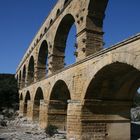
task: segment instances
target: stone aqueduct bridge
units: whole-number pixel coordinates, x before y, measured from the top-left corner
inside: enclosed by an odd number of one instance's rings
[[[107,5],[107,0],[59,0],[42,26],[36,35],[17,69],[16,76],[19,84],[20,109],[20,113],[27,117],[29,120],[38,121],[41,127],[43,128],[50,124],[58,126],[61,129],[67,130],[67,139],[73,138],[77,140],[103,139],[116,140],[130,140],[130,109],[132,105],[133,98],[140,84],[140,36],[139,34],[113,46],[107,49],[102,49],[103,43],[103,33],[102,28],[105,10]],[[64,62],[66,42],[67,36],[70,29],[73,24],[75,24],[77,29],[77,44],[75,45],[76,49],[75,56],[76,54],[76,63],[67,67],[64,67]]]

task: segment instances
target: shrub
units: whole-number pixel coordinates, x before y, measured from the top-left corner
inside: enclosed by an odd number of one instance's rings
[[[53,125],[48,125],[45,129],[45,133],[49,135],[50,137],[59,132],[56,130],[59,128]]]
[[[1,120],[0,123],[0,124],[2,127],[6,127],[7,126],[7,122],[5,120]]]

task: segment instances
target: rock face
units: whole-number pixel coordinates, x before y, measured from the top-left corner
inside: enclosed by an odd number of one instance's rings
[[[137,108],[132,108],[131,111],[131,120],[134,121],[140,121],[140,107],[135,107]]]
[[[131,121],[132,119],[131,128],[131,139],[134,140],[140,140],[140,107],[135,107],[137,108],[132,108],[131,111]]]

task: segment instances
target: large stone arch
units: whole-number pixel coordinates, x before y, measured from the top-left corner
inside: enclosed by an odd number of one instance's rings
[[[125,139],[129,139],[130,137],[130,110],[133,104],[133,100],[135,93],[136,95],[137,90],[140,85],[140,68],[136,67],[136,62],[138,58],[134,57],[131,53],[127,54],[127,55],[123,53],[116,53],[112,54],[112,61],[109,60],[108,62],[101,66],[101,62],[98,63],[98,68],[101,67],[96,72],[92,78],[85,93],[86,93],[83,102],[83,104],[81,112],[81,120],[82,120],[81,124],[83,132],[83,135],[88,136],[95,138],[96,136],[100,135],[104,139],[113,139],[115,138],[119,140],[120,139],[125,135],[126,135]],[[89,128],[90,125],[90,133],[87,128]],[[100,129],[102,131],[97,131]],[[105,58],[102,60],[106,60]],[[125,57],[128,56],[127,58]],[[106,62],[108,61],[103,61]],[[88,121],[88,126],[87,124]],[[115,134],[120,134],[118,135]]]
[[[72,98],[72,92],[71,94],[72,90],[71,92],[72,88],[71,90],[71,85],[69,85],[69,84],[65,79],[64,80],[62,76],[61,78],[59,78],[54,82],[52,83],[54,84],[50,84],[50,85],[47,97],[46,99],[49,101],[51,99],[52,93],[53,90],[57,83],[61,83],[61,82],[66,86],[69,91],[70,95],[70,98]]]
[[[91,81],[97,73],[99,71],[106,66],[117,62],[125,64],[127,64],[134,67],[135,69],[140,70],[140,66],[138,60],[140,59],[138,58],[140,57],[136,56],[130,52],[126,52],[122,51],[123,52],[117,52],[109,53],[105,55],[103,55],[102,59],[101,59],[98,61],[93,63],[93,65],[92,65],[87,69],[93,69],[93,71],[90,71],[90,72],[84,83],[83,89],[82,90],[81,99],[82,101],[85,97],[86,92],[89,85]]]
[[[28,108],[28,101],[31,100],[31,96],[29,91],[27,91],[24,99],[24,108],[23,112],[24,116],[27,116]]]
[[[46,69],[48,69],[47,66],[48,52],[48,44],[46,40],[43,40],[40,46],[38,51],[37,64],[37,79],[40,80],[43,78],[45,78],[48,70]]]
[[[31,56],[28,63],[28,68],[27,79],[27,83],[28,85],[34,82],[34,76],[35,68],[34,67],[35,63],[34,56]]]
[[[60,80],[58,80],[54,85],[51,92],[50,97],[48,108],[48,124],[54,125],[58,127],[59,129],[66,130],[67,122],[67,114],[68,100],[70,100],[71,99],[70,94],[68,87],[64,81]]]
[[[110,100],[124,100],[131,101],[133,98],[133,93],[131,93],[132,87],[133,86],[135,85],[136,90],[140,85],[139,80],[140,78],[140,71],[135,68],[134,67],[127,64],[118,62],[114,62],[114,63],[108,65],[103,67],[103,68],[96,73],[94,77],[91,81],[87,89],[85,98],[88,99],[92,98],[93,99],[101,99]],[[91,92],[89,91],[93,91],[93,95]],[[130,94],[125,94],[128,93]],[[139,82],[137,82],[138,80]]]
[[[68,13],[69,14],[64,15],[57,27],[54,39],[53,50],[52,49],[53,53],[51,63],[52,67],[50,68],[52,68],[52,72],[54,72],[60,69],[64,68],[65,64],[65,55],[66,43],[69,32],[73,24],[75,24],[77,30],[77,23],[75,22],[75,18],[72,14]]]
[[[44,99],[43,91],[41,87],[38,87],[36,91],[35,96],[33,102],[34,102],[33,105],[33,121],[39,121],[40,115],[40,106],[41,100],[45,100]]]

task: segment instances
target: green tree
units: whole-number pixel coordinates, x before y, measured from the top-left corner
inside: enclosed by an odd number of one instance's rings
[[[7,108],[12,107],[16,106],[14,105],[18,103],[18,93],[17,82],[14,75],[12,74],[0,74],[0,108],[5,107],[9,107]]]

